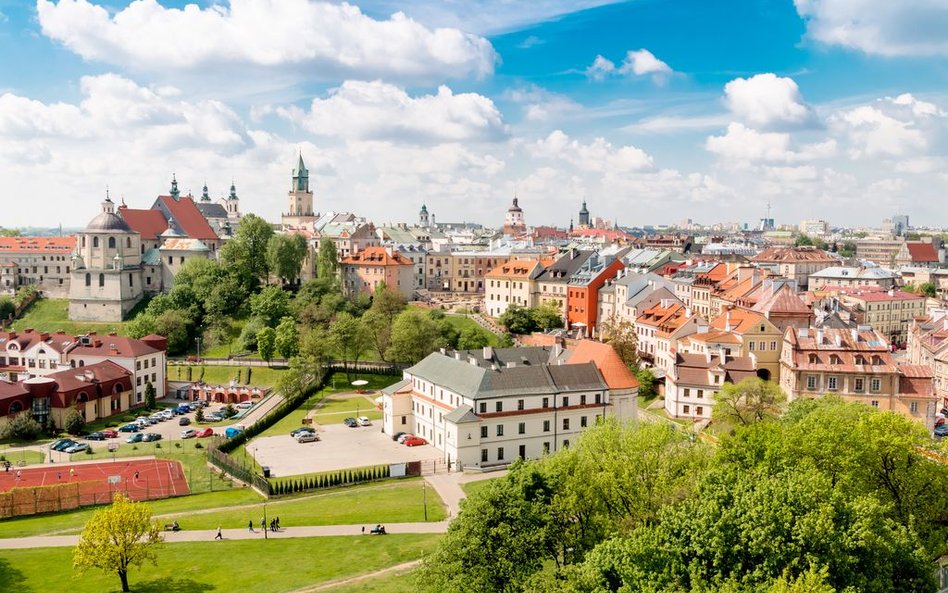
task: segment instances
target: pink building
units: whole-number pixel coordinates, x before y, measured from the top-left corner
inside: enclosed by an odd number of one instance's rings
[[[407,258],[384,247],[368,247],[355,254],[344,258],[340,264],[343,287],[347,296],[353,297],[363,292],[372,293],[383,282],[389,289],[401,294],[410,300],[413,293],[413,263]]]

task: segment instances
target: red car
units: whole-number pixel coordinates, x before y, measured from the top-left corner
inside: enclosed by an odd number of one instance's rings
[[[404,440],[403,444],[410,447],[415,446],[426,445],[427,441],[420,437],[415,436],[411,436]]]
[[[204,428],[204,429],[197,432],[196,435],[197,438],[202,438],[209,437],[213,436],[214,433],[212,428]]]
[[[116,438],[118,437],[118,433],[116,430],[112,429],[106,429],[99,432],[103,435],[103,437],[111,439],[112,438]]]

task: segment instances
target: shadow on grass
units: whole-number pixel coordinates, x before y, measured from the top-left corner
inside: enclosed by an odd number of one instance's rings
[[[191,579],[183,578],[169,578],[165,579],[157,579],[131,584],[129,588],[136,593],[204,593],[216,590],[216,586],[206,583],[200,583]]]
[[[15,568],[6,560],[0,559],[0,591],[16,591],[19,593],[33,593],[35,590],[27,586],[24,574],[19,570]]]

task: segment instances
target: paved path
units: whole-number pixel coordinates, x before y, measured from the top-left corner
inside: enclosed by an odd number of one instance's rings
[[[417,567],[421,564],[422,560],[412,561],[392,566],[379,570],[357,576],[332,581],[296,590],[289,593],[314,593],[334,589],[342,586],[356,584],[368,580],[394,573],[398,573],[408,571]]]
[[[507,470],[467,474],[461,473],[440,473],[424,476],[425,481],[438,493],[448,510],[448,519],[455,518],[460,511],[460,503],[466,496],[460,484],[501,477],[507,474]]]
[[[362,527],[366,527],[366,534],[373,525],[345,525],[285,527],[278,532],[268,532],[268,537],[274,539],[362,535]],[[45,547],[74,547],[80,539],[78,535],[61,535],[59,536],[40,536],[11,539],[0,539],[0,549],[23,549]],[[392,534],[445,533],[449,522],[427,522],[385,524],[386,532]],[[216,535],[216,530],[186,530],[178,532],[163,532],[165,541],[171,543],[202,541],[213,541]],[[252,533],[245,529],[223,529],[222,533],[224,540],[253,539],[264,539],[264,534],[259,529]]]

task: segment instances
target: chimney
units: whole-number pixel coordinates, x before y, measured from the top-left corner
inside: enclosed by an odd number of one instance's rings
[[[730,311],[729,309],[726,313],[725,322],[725,331],[727,332],[731,332],[732,330],[730,315]]]
[[[686,307],[685,310],[685,316],[686,318],[690,318],[691,317],[693,312],[691,308],[692,307]]]
[[[851,330],[851,337],[853,342],[856,343],[859,341],[859,334],[857,329],[853,328]]]
[[[490,346],[484,346],[483,349],[482,354],[484,359],[487,360],[492,360],[493,358],[493,348]]]
[[[726,359],[726,354],[724,348],[719,348],[718,352],[719,358],[719,362],[722,367],[726,364],[727,360]]]

